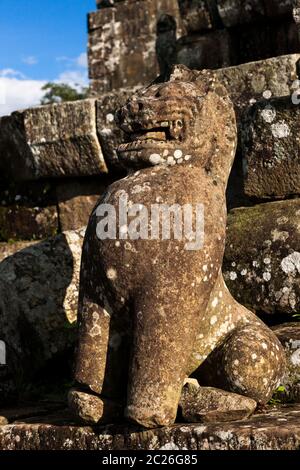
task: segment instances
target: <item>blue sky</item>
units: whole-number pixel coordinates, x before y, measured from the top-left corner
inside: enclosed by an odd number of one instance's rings
[[[44,81],[64,81],[70,83],[87,83],[86,53],[87,37],[87,13],[96,10],[96,0],[0,0],[0,115],[12,110],[16,107],[25,107],[31,103],[37,104],[41,94],[40,89]],[[27,96],[22,97],[22,89]]]

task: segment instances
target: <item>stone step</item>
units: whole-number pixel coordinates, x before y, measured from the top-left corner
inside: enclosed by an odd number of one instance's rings
[[[102,427],[83,427],[77,426],[67,412],[63,411],[32,419],[23,419],[23,422],[0,426],[0,450],[142,450],[161,450],[165,451],[192,450],[298,450],[300,445],[300,405],[287,405],[283,406],[271,407],[264,413],[253,415],[250,419],[227,423],[199,424],[178,424],[168,427],[159,428],[147,431],[126,425],[113,425]]]

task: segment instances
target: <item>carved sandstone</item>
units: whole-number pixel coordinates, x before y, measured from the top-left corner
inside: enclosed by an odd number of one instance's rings
[[[73,409],[79,416],[78,398],[80,393],[93,394],[104,406],[107,399],[121,403],[129,420],[147,427],[167,425],[175,421],[179,401],[185,379],[192,375],[199,380],[200,385],[210,385],[247,396],[263,403],[268,401],[284,373],[285,359],[282,347],[273,333],[253,314],[237,303],[229,293],[220,274],[225,242],[226,218],[225,191],[236,148],[236,126],[234,110],[226,91],[211,72],[193,72],[180,65],[173,72],[169,82],[150,86],[133,96],[117,114],[117,119],[123,130],[129,135],[131,142],[120,146],[118,151],[120,159],[129,170],[129,175],[111,185],[100,203],[109,203],[117,208],[120,194],[127,193],[130,204],[143,204],[146,208],[158,202],[170,205],[204,204],[205,234],[204,246],[198,250],[185,250],[185,240],[125,240],[121,238],[101,240],[97,236],[97,226],[101,218],[95,210],[91,216],[85,238],[82,261],[79,306],[79,338],[75,376],[80,391],[73,390],[69,397]]]

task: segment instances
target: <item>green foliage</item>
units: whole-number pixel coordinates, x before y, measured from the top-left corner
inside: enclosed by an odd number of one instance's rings
[[[287,392],[286,388],[283,386],[279,386],[274,393],[273,396],[269,402],[269,405],[273,405],[282,404],[287,402],[286,392]]]
[[[298,314],[294,314],[293,317],[294,318],[297,320],[300,320],[300,313],[296,313]]]
[[[55,103],[59,103],[69,101],[74,101],[84,99],[88,96],[88,88],[81,87],[71,87],[70,85],[62,83],[53,83],[49,82],[44,85],[42,89],[45,93],[41,100],[41,104],[44,105]]]

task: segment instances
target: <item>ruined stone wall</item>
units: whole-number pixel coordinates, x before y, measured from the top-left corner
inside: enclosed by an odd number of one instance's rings
[[[90,14],[88,22],[89,26],[89,73],[91,81],[92,92],[99,93],[130,86],[142,85],[152,80],[158,75],[159,69],[156,57],[156,47],[161,35],[167,44],[161,44],[163,48],[173,47],[176,40],[175,28],[179,37],[181,33],[181,24],[177,0],[138,0],[120,2],[113,7],[104,8]],[[163,19],[163,15],[169,15],[175,23],[162,25],[162,35],[159,34],[158,23]],[[170,39],[168,39],[168,28],[170,33]]]
[[[122,0],[118,2],[108,1],[97,1],[99,11],[89,14],[89,65],[92,94],[125,87],[144,84],[152,80],[160,70],[162,74],[167,73],[168,66],[172,63],[181,63],[194,69],[227,67],[247,62],[298,52],[300,48],[299,37],[296,24],[293,18],[293,1],[257,0],[221,0],[217,1],[199,0]],[[171,15],[174,22],[164,20],[163,14]]]

